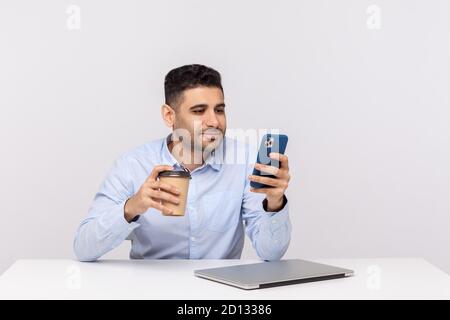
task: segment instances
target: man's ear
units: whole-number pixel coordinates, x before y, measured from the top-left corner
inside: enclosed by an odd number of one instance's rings
[[[175,121],[175,111],[173,108],[166,104],[163,104],[161,107],[161,113],[163,120],[168,128],[173,128]]]

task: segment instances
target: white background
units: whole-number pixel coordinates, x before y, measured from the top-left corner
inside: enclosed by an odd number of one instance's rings
[[[450,273],[450,147],[450,34],[450,1],[391,1],[205,1],[22,1],[0,0],[0,204],[0,273],[18,258],[73,258],[72,243],[75,230],[85,216],[95,193],[113,162],[120,154],[145,142],[165,136],[169,132],[160,119],[160,106],[163,101],[163,77],[170,69],[184,64],[201,63],[217,68],[223,76],[229,128],[277,128],[290,136],[288,150],[293,178],[288,191],[293,227],[292,242],[285,258],[324,257],[328,258],[421,256]],[[66,10],[72,3],[81,9],[81,29],[68,29]],[[374,3],[381,9],[381,29],[372,29],[366,9]],[[124,244],[108,256],[126,258],[129,244]],[[242,257],[255,258],[254,250],[247,245]]]

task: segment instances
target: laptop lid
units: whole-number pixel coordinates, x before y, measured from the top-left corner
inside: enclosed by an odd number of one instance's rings
[[[257,263],[224,267],[196,270],[194,272],[195,276],[222,283],[244,289],[254,289],[308,282],[326,280],[346,277],[354,274],[353,270],[297,259],[290,260],[283,260]]]

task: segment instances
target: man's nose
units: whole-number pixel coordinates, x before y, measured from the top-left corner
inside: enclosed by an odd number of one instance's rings
[[[206,122],[206,126],[216,128],[219,126],[219,122],[216,114],[214,110],[207,112],[205,122]]]

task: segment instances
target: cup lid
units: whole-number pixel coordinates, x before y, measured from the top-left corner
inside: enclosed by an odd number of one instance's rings
[[[158,177],[176,177],[191,178],[190,172],[189,171],[181,170],[167,170],[165,171],[161,171],[158,175]]]

